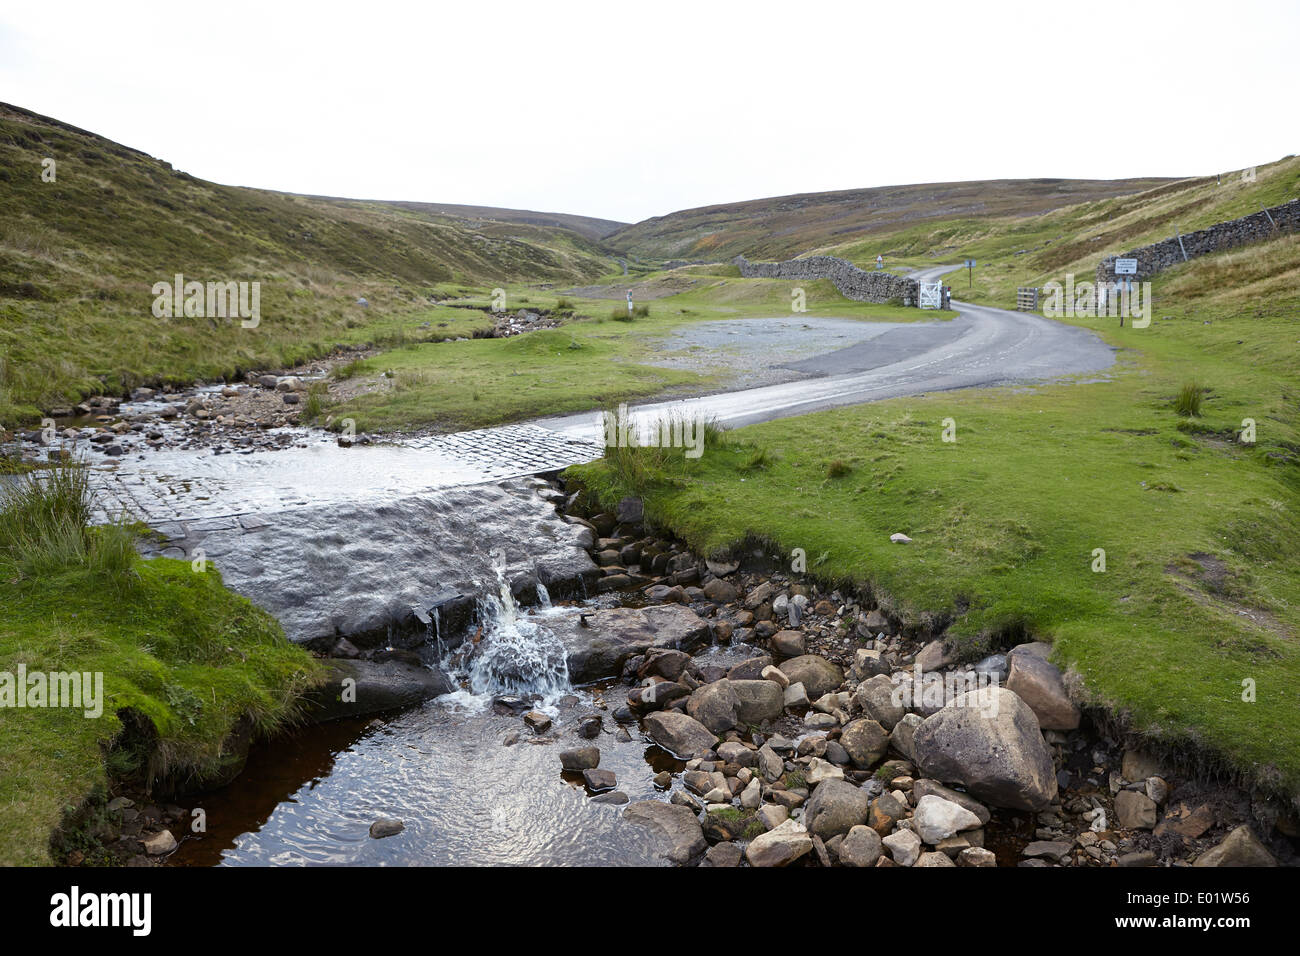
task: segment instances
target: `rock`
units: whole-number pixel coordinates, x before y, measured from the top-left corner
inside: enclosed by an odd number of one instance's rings
[[[584,782],[587,788],[594,792],[606,791],[615,789],[617,785],[616,774],[612,771],[592,768],[583,771]]]
[[[1134,851],[1119,856],[1116,862],[1119,867],[1128,868],[1148,868],[1157,866],[1157,859],[1154,853],[1150,851]]]
[[[806,651],[806,643],[804,634],[800,631],[794,630],[780,630],[770,639],[770,645],[777,659],[797,658],[804,655]]]
[[[689,807],[651,800],[632,803],[623,811],[623,819],[649,827],[657,839],[660,854],[674,864],[685,865],[693,858],[706,850],[707,846],[700,823]]]
[[[594,804],[623,805],[628,804],[630,799],[624,791],[617,791],[599,793],[594,795],[590,798],[590,802]]]
[[[718,736],[737,725],[740,703],[732,688],[731,680],[724,679],[702,686],[691,694],[687,701],[686,708],[688,714]]]
[[[769,655],[757,655],[731,667],[726,673],[726,678],[733,681],[761,679],[762,671],[773,663]]]
[[[773,829],[789,818],[789,810],[783,806],[776,804],[765,804],[760,806],[757,812],[757,818],[767,830]]]
[[[955,867],[956,865],[950,857],[946,853],[933,851],[931,852],[924,852],[920,854],[915,864],[916,867]]]
[[[1207,804],[1202,804],[1193,809],[1183,802],[1168,811],[1153,832],[1158,838],[1169,832],[1176,833],[1188,839],[1197,839],[1214,825],[1214,813]]]
[[[577,616],[556,618],[548,622],[548,626],[564,646],[570,678],[574,685],[619,676],[627,659],[637,654],[645,654],[651,647],[689,651],[709,640],[709,624],[688,607],[670,604],[638,608],[615,608],[585,612],[586,626],[581,626]]]
[[[897,822],[903,819],[907,812],[905,804],[891,794],[885,793],[872,801],[869,810],[867,822],[879,835],[884,836],[892,831]]]
[[[1005,684],[1009,671],[1009,663],[1006,655],[1000,654],[995,654],[985,657],[974,665],[975,674],[987,676],[990,680],[995,680],[1000,684]]]
[[[892,731],[907,711],[895,697],[895,686],[888,676],[876,675],[862,682],[853,694],[852,702],[866,716],[874,720],[887,731]]]
[[[165,829],[144,837],[139,840],[148,856],[159,856],[167,854],[175,850],[178,844],[172,833]]]
[[[678,681],[691,662],[690,654],[674,649],[652,648],[646,652],[644,661],[637,670],[637,675],[642,678],[650,676],[660,676],[669,681]]]
[[[800,682],[792,682],[783,690],[783,710],[795,714],[802,713],[808,710],[810,703],[805,686]]]
[[[812,839],[803,824],[793,820],[786,820],[773,829],[753,839],[745,848],[745,857],[753,867],[780,867],[788,865],[808,853],[813,847]]]
[[[959,867],[996,867],[997,863],[995,854],[991,851],[982,847],[969,847],[958,854],[956,862]]]
[[[1007,655],[1009,664],[1017,655],[1027,655],[1036,657],[1044,661],[1048,660],[1051,650],[1051,644],[1040,641],[1019,644],[1010,650]]]
[[[745,809],[755,810],[760,806],[761,800],[761,785],[759,780],[756,776],[749,783],[742,792],[740,796],[741,807]]]
[[[643,709],[653,710],[663,708],[673,701],[683,697],[687,697],[691,692],[689,688],[683,684],[670,681],[659,681],[642,688],[639,693],[639,698]]]
[[[704,585],[703,590],[706,597],[717,604],[728,604],[738,600],[739,592],[735,585],[720,578],[715,577]]]
[[[1162,777],[1156,776],[1148,777],[1145,783],[1145,789],[1147,797],[1158,805],[1164,803],[1168,797],[1169,791],[1169,785]]]
[[[732,842],[720,842],[711,847],[705,854],[705,860],[699,865],[710,867],[738,867],[742,857],[742,850],[738,845]]]
[[[902,532],[890,534],[890,542],[897,544],[909,544],[914,540]]]
[[[815,787],[812,796],[805,807],[804,820],[810,831],[825,840],[839,834],[847,834],[852,828],[865,822],[870,808],[870,798],[866,792],[840,779],[827,779]]]
[[[793,684],[802,683],[810,699],[817,699],[825,694],[838,690],[843,680],[842,670],[819,655],[807,654],[786,660],[780,667]]]
[[[362,660],[329,659],[321,661],[328,675],[326,682],[307,692],[308,716],[314,723],[406,709],[455,690],[455,686],[447,676],[437,671],[395,660],[381,662]]]
[[[600,753],[598,747],[590,746],[561,751],[560,758],[562,769],[566,771],[577,772],[594,769],[599,765]]]
[[[1047,730],[1072,730],[1078,727],[1080,719],[1080,710],[1068,698],[1060,670],[1054,665],[1033,654],[1022,653],[1010,655],[1010,669],[1006,687],[1024,700],[1038,719],[1040,728]]]
[[[697,720],[683,713],[672,711],[663,711],[649,715],[645,720],[646,731],[655,742],[678,757],[690,759],[711,749],[716,740],[716,735]]]
[[[892,747],[915,764],[916,760],[913,742],[916,729],[920,727],[923,718],[915,714],[905,714],[894,727],[890,737],[890,743]]]
[[[543,733],[551,727],[552,723],[551,718],[544,713],[534,710],[524,715],[523,720],[535,733]]]
[[[763,680],[740,680],[731,682],[731,689],[738,703],[737,714],[737,723],[744,725],[758,725],[778,719],[783,714],[784,691],[778,682]]]
[[[1005,689],[992,687],[965,693],[922,722],[914,737],[913,746],[917,763],[925,776],[961,784],[977,799],[996,806],[1035,811],[1044,810],[1057,795],[1057,782],[1050,752],[1031,709],[1017,695]]]
[[[784,772],[784,766],[782,758],[777,754],[769,744],[766,744],[758,750],[758,768],[760,775],[764,781],[771,783],[781,778]]]
[[[860,769],[868,769],[883,758],[889,747],[889,735],[879,723],[869,718],[861,718],[849,722],[842,730],[839,742],[847,752],[854,765]]]
[[[961,831],[979,827],[982,823],[977,816],[963,806],[932,794],[927,794],[919,799],[913,815],[913,826],[923,843],[933,846]]]
[[[913,665],[925,673],[942,669],[955,661],[955,655],[948,650],[943,640],[938,640],[928,643],[916,656]]]
[[[1276,867],[1277,863],[1274,857],[1258,840],[1249,826],[1243,825],[1231,831],[1218,845],[1202,854],[1193,863],[1193,867]]]
[[[761,675],[762,680],[775,682],[784,690],[789,687],[790,683],[789,678],[778,668],[772,665],[769,665],[763,668]]]
[[[1065,841],[1036,841],[1028,844],[1022,851],[1023,857],[1048,859],[1054,862],[1058,862],[1070,852],[1072,844]]]
[[[369,831],[370,838],[381,839],[395,835],[404,830],[404,822],[398,819],[386,818],[380,818],[371,824]]]
[[[875,866],[883,851],[881,837],[876,831],[865,825],[855,825],[850,829],[838,848],[839,861],[842,865],[854,867],[870,867]]]
[[[1117,826],[1127,829],[1153,829],[1157,821],[1157,805],[1144,794],[1128,790],[1122,790],[1116,797],[1114,802]]]
[[[932,795],[957,804],[972,813],[979,822],[980,827],[986,825],[990,822],[991,816],[990,811],[983,805],[966,794],[956,791],[944,786],[936,781],[927,779],[920,779],[915,781],[911,792],[918,802],[927,795]]]
[[[705,563],[708,571],[717,577],[725,577],[735,572],[739,567],[739,562],[735,561],[718,561],[706,559]]]
[[[814,757],[810,761],[807,767],[806,774],[807,782],[814,787],[825,781],[845,779],[843,770],[831,763],[820,758]]]
[[[912,866],[919,858],[921,850],[921,841],[917,835],[910,830],[900,830],[882,839],[882,844],[889,852],[891,857],[896,864],[902,866]]]

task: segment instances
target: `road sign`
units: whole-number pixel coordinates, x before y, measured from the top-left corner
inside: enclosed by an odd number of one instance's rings
[[[976,266],[976,260],[972,259],[965,260],[964,266],[968,268],[972,268]]]
[[[1137,267],[1138,263],[1136,258],[1116,258],[1113,272],[1117,275],[1133,275],[1137,274]]]

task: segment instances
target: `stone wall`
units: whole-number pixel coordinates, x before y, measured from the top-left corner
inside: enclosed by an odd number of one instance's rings
[[[1137,258],[1137,273],[1132,279],[1141,281],[1184,261],[1184,250],[1188,259],[1270,238],[1275,235],[1300,228],[1300,200],[1292,200],[1283,204],[1233,220],[1218,223],[1207,228],[1183,235],[1180,243],[1177,237],[1128,251],[1119,256],[1106,256],[1096,267],[1096,282],[1110,282],[1114,276],[1114,263],[1116,258]]]
[[[916,281],[883,271],[866,271],[843,259],[826,256],[815,256],[778,262],[750,262],[742,256],[737,256],[734,261],[743,277],[803,280],[829,279],[846,298],[861,301],[884,303],[897,298],[908,306],[917,306],[919,285]]]

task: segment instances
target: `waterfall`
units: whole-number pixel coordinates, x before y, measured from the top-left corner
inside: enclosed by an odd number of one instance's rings
[[[571,691],[565,647],[539,620],[521,616],[506,579],[503,563],[495,566],[498,582],[497,595],[488,594],[479,600],[479,616],[482,626],[482,636],[467,670],[471,691],[475,695],[512,694],[521,696],[539,695],[547,702]],[[540,583],[537,589],[543,608],[550,608],[549,595]]]

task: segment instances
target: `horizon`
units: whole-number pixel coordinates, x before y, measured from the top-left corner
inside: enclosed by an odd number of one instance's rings
[[[1187,178],[1262,165],[1296,152],[1265,90],[1286,88],[1286,64],[1258,56],[1258,30],[1300,26],[1300,11],[1271,0],[1255,0],[1225,19],[1209,4],[1162,3],[1123,13],[1126,32],[1143,43],[1107,42],[1070,50],[1035,76],[1039,56],[1013,57],[1004,51],[1040,47],[1080,33],[1068,14],[1015,3],[1001,20],[961,4],[939,3],[930,19],[834,7],[837,29],[827,34],[811,16],[808,28],[766,15],[773,4],[748,8],[744,14],[692,9],[689,19],[667,13],[649,20],[588,4],[563,16],[521,8],[409,14],[379,3],[365,21],[340,28],[326,18],[303,19],[297,6],[269,11],[241,2],[229,7],[228,21],[259,24],[241,48],[212,30],[203,10],[180,10],[149,0],[127,14],[77,2],[69,9],[24,8],[0,15],[0,84],[10,102],[150,154],[198,178],[226,185],[358,200],[466,205],[555,213],[631,223],[690,209],[813,193],[987,180]],[[170,36],[190,39],[185,70],[159,78],[155,37],[140,24],[168,23]],[[1216,73],[1238,79],[1183,95],[1181,76],[1212,55]],[[604,58],[589,67],[590,53],[614,46],[646,70],[610,78]],[[986,123],[987,104],[1008,89],[1016,102],[998,109],[1032,118],[1022,123]],[[983,93],[959,88],[935,64],[979,71]],[[1221,124],[1220,136],[1197,143],[1197,127],[1210,114]],[[1114,83],[1114,98],[1091,111],[1076,104],[1106,96]],[[875,35],[914,38],[915,42],[872,45]],[[1211,39],[1199,24],[1218,16]],[[1121,122],[1112,134],[1103,121],[1114,114]],[[785,69],[798,81],[772,83]]]

